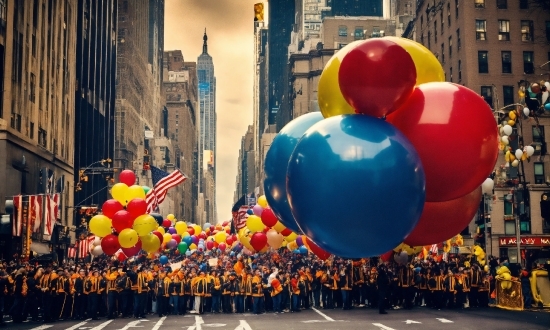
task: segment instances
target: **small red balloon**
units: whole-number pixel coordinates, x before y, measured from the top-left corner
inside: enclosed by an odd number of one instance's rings
[[[101,247],[105,255],[112,255],[114,254],[121,248],[118,239],[118,237],[112,234],[109,234],[102,239],[101,243]]]
[[[228,224],[229,226],[229,222],[228,221],[224,221],[222,224],[223,227],[227,226]]]
[[[226,238],[226,242],[228,245],[232,245],[233,243],[234,242],[232,237],[230,236]]]
[[[411,246],[421,246],[439,243],[451,238],[466,228],[478,210],[480,204],[482,192],[480,188],[476,188],[473,192],[457,199],[443,202],[425,202],[422,214],[416,226],[403,242]]]
[[[187,231],[189,234],[189,235],[193,236],[195,234],[195,230],[191,227],[188,227]]]
[[[182,242],[181,241],[181,236],[177,234],[172,234],[172,239],[173,239],[178,243]]]
[[[463,86],[445,82],[423,83],[416,88],[411,96],[400,109],[387,117],[387,121],[397,127],[409,140],[419,154],[424,169],[426,180],[426,202],[437,202],[453,200],[468,194],[481,185],[494,169],[498,154],[498,131],[492,111],[483,98],[473,91]],[[456,148],[442,155],[440,151],[449,150],[449,146],[455,145],[459,140],[461,148]]]
[[[206,239],[207,237],[206,233],[203,232],[198,235],[199,239]]]
[[[128,211],[124,210],[119,210],[121,211],[116,212],[113,217],[112,220],[112,225],[115,230],[119,233],[124,229],[130,228],[132,227],[134,218],[133,217]]]
[[[206,247],[208,250],[212,250],[210,249],[214,248],[214,242],[210,241],[209,241],[207,242],[206,243]]]
[[[226,250],[227,246],[225,243],[220,243],[217,248],[223,252]]]
[[[122,262],[123,261],[127,259],[127,256],[123,253],[119,253],[117,257],[118,260]]]
[[[265,226],[270,227],[270,228],[276,225],[278,221],[278,220],[272,209],[268,208],[264,209],[261,215],[261,220]]]
[[[406,50],[394,42],[378,38],[358,42],[356,47],[348,52],[343,58],[338,73],[339,86],[343,96],[349,104],[353,106],[356,112],[377,117],[382,117],[398,109],[409,97],[413,91],[416,83],[416,68],[412,58]]]
[[[252,235],[252,236],[250,240],[250,243],[253,248],[257,251],[259,251],[263,249],[267,243],[267,237],[265,233],[261,232],[257,232]]]
[[[267,233],[271,228],[266,226],[263,231],[265,233]]]
[[[140,198],[133,198],[127,205],[126,210],[131,213],[134,219],[141,215],[146,214],[147,210],[147,204],[145,200]]]
[[[136,177],[135,176],[134,172],[130,170],[123,170],[120,174],[119,178],[120,182],[125,184],[128,186],[130,186],[134,185]]]
[[[292,232],[292,230],[288,228],[285,228],[282,232],[281,230],[281,234],[286,237],[287,236],[291,234]]]
[[[109,199],[103,203],[101,211],[102,211],[103,215],[107,216],[107,217],[112,219],[113,216],[116,212],[124,209],[121,203],[116,200],[112,199]]]
[[[131,257],[136,255],[140,252],[142,247],[142,243],[140,239],[139,238],[136,244],[136,245],[130,248],[122,248],[122,250],[127,257]]]
[[[168,228],[172,225],[172,222],[170,220],[166,219],[164,219],[162,225],[163,227]]]
[[[163,241],[163,234],[160,232],[158,231],[154,231],[151,233],[158,237],[160,242],[162,243]]]

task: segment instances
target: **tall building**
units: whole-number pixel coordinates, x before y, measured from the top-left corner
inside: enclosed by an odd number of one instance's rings
[[[328,0],[328,4],[331,8],[332,16],[383,16],[383,0]]]
[[[61,193],[58,205],[60,210],[56,228],[62,228],[72,224],[72,213],[67,211],[73,204],[74,143],[75,115],[75,56],[77,33],[77,1],[66,0],[56,1],[33,0],[29,1],[0,1],[0,183],[0,214],[6,214],[5,201],[23,194],[23,205],[28,211],[27,196],[54,192]],[[11,225],[3,222],[0,233],[0,242],[3,257],[9,257],[16,253],[20,254],[24,243],[20,236],[12,237]],[[53,252],[59,251],[55,231],[52,236],[34,235],[30,249],[34,251],[41,241],[50,241]],[[42,222],[44,217],[41,213],[37,218]],[[50,247],[44,245],[45,250],[49,252]],[[22,221],[29,219],[24,216]]]
[[[114,156],[114,125],[115,103],[117,13],[118,5],[118,0],[103,0],[97,1],[79,0],[77,15],[76,72],[75,105],[75,124],[74,139],[75,147],[74,164],[75,168],[74,179],[76,186],[74,190],[74,202],[75,226],[81,223],[80,207],[99,206],[109,198],[107,188],[113,176],[112,160]]]
[[[508,111],[515,109],[523,112],[523,106],[515,105],[526,100],[517,92],[525,93],[525,89],[533,82],[544,84],[548,80],[550,72],[550,50],[548,46],[550,39],[550,12],[545,2],[531,1],[496,1],[476,0],[471,2],[445,1],[435,4],[431,1],[418,1],[415,19],[407,34],[432,51],[440,61],[445,71],[447,81],[465,85],[481,95],[495,112],[495,125],[502,120],[507,120]],[[519,262],[521,258],[515,246],[516,228],[520,228],[521,235],[538,243],[531,245],[524,240],[521,244],[522,250],[527,249],[526,255],[530,255],[542,249],[548,249],[548,245],[543,246],[541,242],[550,242],[550,220],[543,217],[540,205],[549,191],[550,177],[550,162],[546,156],[546,131],[550,131],[550,119],[548,112],[529,106],[539,116],[538,123],[520,118],[513,135],[510,145],[512,150],[529,145],[534,146],[536,151],[530,162],[524,162],[520,171],[514,167],[505,165],[503,157],[498,160],[495,170],[495,185],[487,233],[486,249],[491,255],[508,257],[511,263]],[[510,192],[519,178],[525,184],[522,193],[514,197]],[[517,138],[518,132],[523,138]]]
[[[163,93],[165,97],[166,110],[163,114],[162,123],[162,134],[171,140],[175,154],[171,163],[181,170],[188,178],[184,184],[176,186],[172,190],[181,192],[181,198],[176,203],[174,212],[180,219],[195,222],[195,210],[198,199],[197,187],[198,183],[197,176],[198,170],[196,157],[198,149],[197,134],[198,88],[197,67],[195,62],[185,62],[181,49],[171,51],[165,51],[164,56]]]
[[[142,171],[138,177],[141,185],[152,185],[146,164],[148,164],[155,137],[160,135],[160,122],[162,107],[160,90],[162,82],[164,19],[164,0],[137,0],[133,1],[121,0],[118,4],[118,26],[116,95],[115,116],[115,156],[114,161],[115,167]]]
[[[197,176],[199,181],[198,186],[198,193],[203,195],[204,204],[202,213],[206,218],[204,222],[217,223],[215,192],[215,179],[216,173],[214,163],[214,158],[216,154],[216,79],[214,73],[214,66],[212,57],[208,53],[207,36],[206,29],[203,38],[203,50],[197,61],[198,91],[199,115],[199,121],[198,160],[199,170]],[[207,185],[207,182],[214,182],[213,186]],[[207,174],[212,177],[206,178]]]
[[[234,195],[235,202],[244,195],[254,192],[257,185],[255,181],[256,172],[255,163],[255,158],[253,126],[249,125],[246,133],[241,139],[241,147],[239,151],[238,164],[238,171],[236,179],[236,183],[235,196]]]

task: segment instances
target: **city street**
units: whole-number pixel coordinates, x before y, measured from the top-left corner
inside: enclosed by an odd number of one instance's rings
[[[288,313],[276,315],[272,313],[259,315],[245,314],[218,314],[174,316],[163,317],[151,316],[146,319],[137,320],[132,319],[69,321],[65,321],[44,325],[28,323],[18,324],[8,323],[9,329],[40,330],[48,329],[83,330],[106,330],[139,328],[143,330],[176,329],[198,330],[211,328],[237,330],[287,330],[328,329],[332,330],[345,329],[391,330],[444,329],[550,329],[550,313],[546,311],[508,311],[494,308],[486,309],[447,310],[438,311],[424,308],[417,308],[413,310],[390,310],[387,315],[380,315],[377,310],[359,308],[350,311],[336,310],[309,310],[298,313]]]

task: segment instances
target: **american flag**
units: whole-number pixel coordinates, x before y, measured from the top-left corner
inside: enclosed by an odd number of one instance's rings
[[[55,224],[58,218],[59,210],[58,206],[59,204],[59,200],[60,194],[55,194],[51,195],[47,194],[45,197],[45,209],[44,216],[45,220],[44,233],[46,235],[52,235]]]
[[[21,236],[22,230],[23,218],[22,220],[23,203],[23,199],[22,195],[18,195],[20,196],[15,196],[13,200],[15,211],[16,209],[16,216],[15,214],[13,218],[12,229],[12,236],[18,237]]]
[[[88,254],[90,250],[90,248],[95,239],[95,236],[91,236],[87,237],[82,240],[77,241],[78,253],[78,257],[81,258],[85,258]]]
[[[29,209],[31,219],[30,223],[32,224],[32,232],[35,233],[39,231],[41,223],[42,213],[42,206],[43,196],[41,195],[33,195],[29,196]]]
[[[147,208],[147,212],[150,213],[154,211],[164,200],[169,189],[178,185],[184,182],[188,178],[177,168],[171,173],[166,172],[154,166],[151,166],[151,170],[153,183],[153,188],[149,190],[146,196]]]
[[[237,212],[235,219],[234,217],[236,231],[237,230],[238,231],[243,228],[246,227],[246,219],[248,218],[248,214],[247,212],[249,208],[248,206],[241,206]]]
[[[67,253],[67,257],[70,259],[75,259],[76,257],[76,250],[77,250],[75,246],[71,246],[70,248],[69,246]]]
[[[430,253],[434,254],[438,254],[438,248],[437,244],[432,244],[430,249]]]

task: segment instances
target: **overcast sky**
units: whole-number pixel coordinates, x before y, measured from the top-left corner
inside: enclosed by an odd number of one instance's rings
[[[203,34],[206,27],[208,38],[208,52],[213,58],[215,74],[217,81],[217,154],[215,159],[217,171],[217,204],[218,218],[220,222],[230,219],[237,171],[237,162],[241,138],[252,123],[253,90],[253,4],[262,1],[254,0],[166,0],[165,17],[165,50],[182,50],[185,61],[196,61],[202,50]]]

